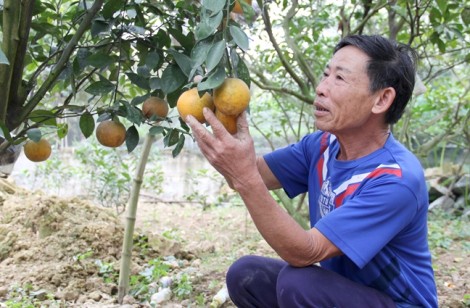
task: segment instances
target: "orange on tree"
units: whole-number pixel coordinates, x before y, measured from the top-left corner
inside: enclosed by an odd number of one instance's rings
[[[242,80],[237,78],[226,78],[222,84],[214,90],[213,94],[215,107],[218,110],[226,115],[237,116],[247,108],[251,97],[249,88],[246,83]]]
[[[206,107],[214,111],[214,105],[212,97],[208,92],[205,92],[203,96],[200,98],[197,88],[193,88],[182,93],[178,99],[177,104],[177,109],[182,119],[185,121],[187,116],[190,115],[194,116],[200,123],[205,123],[206,121],[203,114],[203,108]]]
[[[51,153],[51,146],[49,142],[45,139],[43,138],[36,142],[32,140],[27,141],[24,145],[24,152],[26,157],[30,160],[34,162],[41,162],[46,160],[50,157]]]
[[[235,0],[235,4],[232,10],[233,13],[242,14],[243,14],[243,10],[242,6],[239,2],[239,1],[243,1],[250,5],[251,7],[252,1],[253,0]]]
[[[107,121],[100,122],[96,129],[96,137],[99,143],[105,146],[110,147],[118,147],[123,144],[126,138],[126,128],[122,123],[110,120],[105,120]]]
[[[227,131],[231,134],[235,134],[237,131],[237,116],[235,116],[227,115],[221,112],[217,109],[216,108],[215,114],[216,118],[220,121]]]
[[[160,97],[151,96],[145,100],[142,106],[142,112],[147,119],[149,119],[153,117],[154,116],[158,118],[164,118],[168,115],[169,111],[169,106],[167,102],[163,99],[159,98]]]

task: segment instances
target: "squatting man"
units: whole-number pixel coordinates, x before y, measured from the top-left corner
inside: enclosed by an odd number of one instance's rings
[[[239,307],[437,307],[437,294],[427,240],[427,226],[428,196],[422,167],[417,158],[394,138],[389,126],[399,121],[412,94],[415,81],[415,55],[409,47],[379,36],[347,36],[337,44],[316,89],[313,110],[317,131],[306,135],[298,142],[262,156],[256,155],[245,111],[237,119],[238,133],[230,135],[209,109],[204,109],[204,115],[211,128],[211,132],[190,115],[186,120],[203,155],[225,178],[229,185],[240,194],[258,230],[281,259],[258,256],[243,256],[228,269],[226,280],[231,300]],[[309,210],[311,229],[305,230],[276,203],[268,190],[283,188],[290,198],[308,192]]]

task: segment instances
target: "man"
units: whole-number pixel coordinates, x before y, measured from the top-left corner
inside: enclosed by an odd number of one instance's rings
[[[413,90],[415,79],[415,69],[410,49],[379,36],[348,36],[338,44],[317,88],[314,109],[315,123],[319,131],[304,137],[300,142],[257,158],[244,113],[238,118],[238,133],[233,136],[227,133],[210,110],[205,110],[205,116],[212,129],[212,134],[190,116],[186,119],[202,152],[208,160],[225,178],[231,187],[238,191],[260,233],[283,260],[255,256],[246,256],[235,262],[227,272],[227,284],[232,302],[241,307],[437,307],[437,296],[427,239],[427,217],[428,197],[422,168],[419,162],[412,154],[396,141],[390,131],[390,126],[400,118]],[[291,198],[308,191],[311,229],[303,230],[272,198],[268,190],[283,188]]]

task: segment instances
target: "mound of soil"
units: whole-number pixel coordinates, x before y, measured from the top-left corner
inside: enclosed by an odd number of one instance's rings
[[[0,301],[11,292],[28,288],[40,299],[53,293],[53,300],[78,304],[91,303],[112,304],[116,302],[117,287],[115,283],[104,282],[99,264],[111,264],[118,272],[124,229],[121,220],[110,210],[77,198],[66,199],[46,195],[40,192],[29,192],[5,180],[0,180],[0,274]],[[170,253],[194,257],[187,253],[179,251],[180,246],[171,244],[163,239],[154,240],[155,246],[146,249],[145,258],[139,252],[139,248],[134,249],[132,271],[134,275],[142,270],[142,266],[165,250],[165,254]],[[174,251],[168,252],[169,246]]]

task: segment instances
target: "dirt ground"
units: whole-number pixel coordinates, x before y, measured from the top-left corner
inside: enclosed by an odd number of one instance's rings
[[[116,216],[113,210],[96,206],[85,200],[74,198],[63,199],[38,192],[29,192],[5,180],[0,180],[0,307],[13,307],[14,299],[23,294],[47,307],[150,307],[149,303],[140,303],[130,296],[125,299],[126,305],[117,305],[117,283],[106,282],[98,264],[109,264],[118,270],[124,227],[125,215]],[[159,203],[150,197],[143,196],[139,204],[135,233],[149,238],[145,253],[139,245],[134,250],[132,273],[139,273],[150,260],[157,257],[173,256],[174,271],[190,273],[193,296],[179,301],[175,295],[158,307],[210,307],[235,307],[229,300],[222,304],[213,304],[214,295],[223,288],[225,272],[228,266],[241,255],[252,254],[274,255],[272,250],[258,234],[245,209],[239,206],[210,208],[204,209],[198,204]],[[450,244],[449,248],[433,252],[439,295],[440,307],[468,307],[463,302],[464,294],[470,294],[470,270],[468,251],[462,245],[470,238],[462,238]]]

